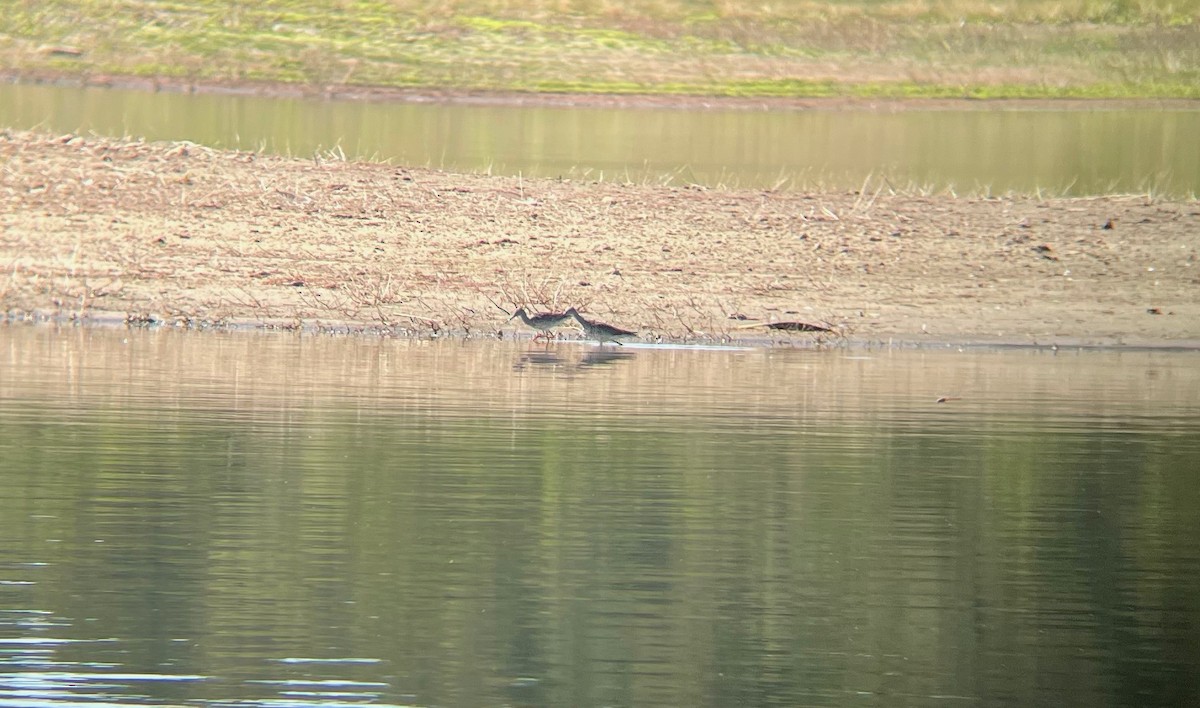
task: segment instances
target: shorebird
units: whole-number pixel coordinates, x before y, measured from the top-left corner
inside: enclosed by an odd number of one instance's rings
[[[518,317],[528,326],[539,332],[533,336],[535,340],[543,335],[549,337],[552,329],[562,326],[572,317],[569,313],[546,312],[534,314],[531,318],[524,308],[519,308],[509,319],[509,321]]]
[[[587,320],[572,306],[565,314],[574,318],[582,328],[587,337],[596,340],[602,345],[607,341],[613,342],[621,346],[620,338],[637,336],[637,332],[627,330],[604,323]]]

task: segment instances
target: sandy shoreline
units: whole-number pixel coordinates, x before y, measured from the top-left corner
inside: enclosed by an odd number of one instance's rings
[[[1200,344],[1199,265],[1200,204],[1126,196],[1075,199],[965,198],[926,195],[733,191],[468,175],[369,164],[288,159],[174,143],[149,143],[10,131],[0,135],[0,306],[10,319],[51,316],[221,326],[346,327],[403,335],[511,336],[518,331],[501,310],[578,307],[592,316],[640,332],[647,341],[811,342],[814,334],[779,334],[754,322],[797,321],[829,324],[847,341],[1170,346]]]

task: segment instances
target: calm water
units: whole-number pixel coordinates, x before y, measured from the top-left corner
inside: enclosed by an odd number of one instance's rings
[[[0,126],[132,136],[304,155],[337,148],[350,158],[387,160],[409,165],[543,177],[568,176],[670,184],[849,189],[912,186],[968,192],[1042,191],[1081,195],[1122,192],[1191,196],[1200,193],[1200,110],[1142,110],[792,111],[606,109],[343,102],[34,86],[0,85]]]
[[[1183,706],[1200,700],[1200,364],[1197,353],[718,351],[499,342],[423,342],[282,335],[64,329],[17,326],[0,328],[0,706],[346,706],[350,705],[703,706]]]

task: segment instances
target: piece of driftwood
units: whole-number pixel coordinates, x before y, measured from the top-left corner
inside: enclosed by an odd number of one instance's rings
[[[821,325],[796,321],[785,321],[781,322],[770,322],[765,325],[772,329],[787,331],[806,332],[832,332],[831,328]]]
[[[38,52],[51,56],[81,57],[84,53],[83,50],[77,47],[66,45],[44,45],[38,48]]]

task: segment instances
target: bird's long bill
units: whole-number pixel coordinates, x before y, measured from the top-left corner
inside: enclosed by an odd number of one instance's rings
[[[507,321],[510,321],[518,316],[518,313],[514,312],[508,319]]]

